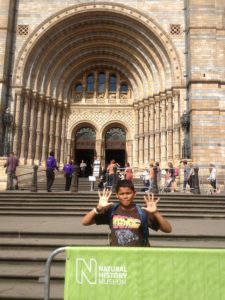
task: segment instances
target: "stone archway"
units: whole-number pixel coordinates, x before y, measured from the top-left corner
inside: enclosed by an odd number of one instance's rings
[[[104,124],[125,118],[131,123],[131,140],[135,140],[131,155],[134,159],[135,165],[141,167],[151,158],[163,159],[179,157],[180,141],[180,128],[179,121],[181,102],[179,90],[174,101],[175,93],[174,87],[182,86],[181,69],[179,57],[174,46],[169,37],[161,27],[147,15],[126,5],[103,2],[75,5],[57,13],[38,26],[25,44],[18,57],[14,80],[14,86],[23,87],[15,90],[15,124],[13,142],[14,149],[25,162],[30,161],[43,162],[50,146],[55,151],[58,160],[62,163],[68,155],[68,133],[76,122],[80,120],[87,123],[89,117],[96,119],[97,123]],[[94,92],[90,96],[85,88],[79,96],[79,104],[75,100],[72,91],[80,81],[84,87],[86,83],[84,79],[90,71],[94,74],[93,78],[98,78],[95,73],[105,71],[105,75],[116,74],[121,87],[125,81],[130,92],[124,97],[120,96],[119,90],[110,98],[106,89],[104,94],[98,95]],[[116,110],[121,117],[113,116]],[[163,122],[163,126],[159,125],[160,118]],[[175,155],[173,145],[177,145]],[[149,145],[155,148],[150,151]],[[165,120],[168,115],[169,121]]]

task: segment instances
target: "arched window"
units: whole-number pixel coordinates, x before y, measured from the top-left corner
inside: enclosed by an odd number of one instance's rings
[[[93,74],[89,74],[87,77],[87,91],[89,92],[93,92],[94,90],[94,78]]]
[[[98,92],[100,93],[104,92],[105,88],[105,74],[102,72],[98,74]]]
[[[76,94],[77,93],[83,92],[82,91],[83,88],[81,83],[77,83],[75,87]]]
[[[121,83],[120,90],[120,92],[124,93],[128,92],[128,87],[126,83]]]
[[[109,78],[109,92],[115,92],[116,90],[117,79],[116,75],[112,74],[111,74]]]

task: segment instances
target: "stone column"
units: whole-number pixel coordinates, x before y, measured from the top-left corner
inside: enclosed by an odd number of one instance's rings
[[[49,151],[54,151],[55,145],[55,126],[56,110],[55,104],[56,100],[54,99],[52,99],[51,103],[50,116],[50,120],[49,137]]]
[[[144,161],[144,120],[144,110],[143,106],[139,108],[139,166],[143,167]],[[142,102],[141,105],[143,105]]]
[[[150,161],[154,161],[155,159],[155,134],[154,136],[155,130],[155,124],[154,120],[155,116],[154,109],[154,99],[152,98],[150,98],[150,124],[149,122],[150,128],[149,127],[150,137]]]
[[[149,102],[146,98],[146,100],[144,100],[144,106],[145,104],[144,111],[144,165],[147,166],[148,166],[149,162],[149,106]]]
[[[155,96],[154,99],[155,97],[155,161],[160,161],[160,156],[161,158],[160,151],[161,153],[160,144],[160,100],[159,96]]]
[[[168,108],[168,112],[167,131],[167,137],[168,149],[167,153],[168,159],[169,161],[173,160],[173,115],[172,110],[173,108],[172,95],[173,94],[169,93],[167,95]]]
[[[50,112],[49,105],[50,97],[46,97],[44,105],[44,115],[43,136],[42,153],[42,159],[41,157],[42,164],[44,164],[48,156],[49,148],[48,149],[49,141],[49,128]]]
[[[179,91],[174,91],[174,118],[173,116],[174,122],[174,156],[176,160],[180,160],[181,159],[180,150],[180,106]]]
[[[43,130],[43,107],[44,109],[43,101],[43,97],[41,96],[39,96],[38,109],[37,121],[36,138],[35,156],[35,164],[39,165],[41,160],[41,148],[42,144]]]
[[[161,141],[161,162],[163,162],[165,163],[167,159],[167,151],[166,134],[166,96],[165,94],[161,94],[160,96],[161,110],[160,118],[161,122],[160,123]]]
[[[63,104],[62,111],[62,125],[61,136],[61,140],[60,157],[60,164],[61,166],[65,163],[66,159],[65,146],[66,148],[66,113],[67,105],[65,104]]]
[[[32,165],[35,155],[35,147],[36,135],[37,117],[37,105],[38,97],[37,93],[33,92],[31,102],[31,113],[29,130],[29,134],[28,151],[28,161],[27,159],[28,164]]]
[[[28,138],[28,126],[30,118],[30,91],[28,90],[26,90],[24,94],[24,105],[23,112],[22,131],[21,145],[20,162],[21,160],[22,164],[25,164],[27,160],[28,152],[28,142],[27,144]]]
[[[135,116],[135,129],[134,146],[134,167],[138,167],[139,157],[139,149],[138,136],[139,132],[138,121],[139,115],[138,108],[138,104],[136,103],[134,104]]]
[[[71,139],[67,139],[67,161],[70,161],[71,159],[71,148],[72,140]],[[75,159],[76,161],[76,158]]]
[[[61,132],[62,126],[61,122],[62,110],[62,104],[61,100],[58,104],[57,108],[56,117],[56,123],[55,140],[55,153],[57,161],[60,161],[60,153],[61,137]]]
[[[19,89],[15,91],[15,95],[16,103],[14,115],[15,115],[14,124],[14,129],[13,146],[13,150],[15,154],[19,157],[20,153],[21,133],[21,119],[22,121],[21,114],[21,108],[23,100],[22,95],[22,90]]]

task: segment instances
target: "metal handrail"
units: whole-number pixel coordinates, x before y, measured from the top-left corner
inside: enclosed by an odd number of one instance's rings
[[[41,283],[44,283],[44,300],[49,300],[50,296],[50,284],[51,268],[51,264],[56,255],[58,255],[60,253],[65,252],[66,248],[67,247],[62,247],[53,251],[48,258],[45,265],[45,274],[42,278],[41,276],[38,281]]]

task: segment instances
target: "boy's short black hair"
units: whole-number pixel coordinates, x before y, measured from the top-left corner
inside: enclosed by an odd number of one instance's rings
[[[117,184],[115,188],[115,192],[118,193],[118,192],[121,187],[128,188],[129,188],[133,191],[135,191],[135,188],[133,182],[129,180],[123,179],[125,180],[119,180],[117,183]]]

